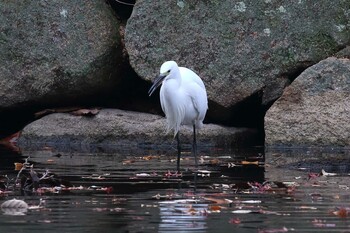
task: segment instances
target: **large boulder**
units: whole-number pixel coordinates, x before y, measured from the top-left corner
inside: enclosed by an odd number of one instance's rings
[[[340,58],[330,57],[307,69],[289,86],[285,90],[281,98],[278,99],[267,112],[265,118],[265,142],[267,146],[350,146],[350,60],[346,58]]]
[[[109,145],[115,145],[126,148],[135,147],[165,147],[169,146],[173,147],[177,144],[172,133],[165,134],[165,118],[157,115],[114,109],[102,109],[97,115],[91,116],[78,116],[67,113],[56,113],[48,115],[26,126],[22,131],[19,141],[19,145],[23,148],[33,147],[37,144],[43,145],[48,144],[58,145],[61,144],[74,146],[75,144],[82,145],[99,145],[101,148]],[[205,124],[198,134],[198,142],[199,146],[216,146],[223,147],[257,145],[257,134],[255,130],[244,128],[234,128],[226,127],[210,124]],[[182,127],[180,137],[183,144],[191,144],[192,140],[192,130]]]
[[[207,88],[209,99],[226,109],[257,93],[262,93],[262,104],[267,104],[276,99],[282,94],[283,90],[300,70],[320,61],[344,47],[350,41],[350,29],[348,25],[350,18],[350,5],[348,0],[337,0],[331,1],[321,0],[316,3],[308,1],[267,0],[263,1],[234,1],[230,0],[216,1],[159,1],[145,0],[136,2],[131,18],[127,22],[125,40],[131,64],[137,73],[146,80],[152,80],[159,71],[160,65],[167,60],[176,60],[180,66],[186,66],[194,70],[203,78]]]
[[[47,104],[70,102],[103,91],[107,90],[117,82],[115,73],[118,72],[118,62],[122,50],[117,48],[120,42],[119,33],[119,24],[110,8],[104,0],[84,1],[53,0],[49,1],[8,1],[0,0],[0,109]]]

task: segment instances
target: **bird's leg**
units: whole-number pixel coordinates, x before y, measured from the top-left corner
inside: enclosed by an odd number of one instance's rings
[[[181,148],[179,136],[179,132],[178,131],[176,135],[177,143],[178,154],[177,157],[177,171],[180,172],[180,164]]]
[[[195,165],[196,167],[198,166],[197,155],[197,150],[196,135],[196,128],[194,123],[193,125],[193,146],[192,144],[193,148],[193,152],[195,161]]]

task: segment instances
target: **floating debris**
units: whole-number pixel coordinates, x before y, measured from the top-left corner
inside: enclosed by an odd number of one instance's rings
[[[247,214],[256,212],[257,211],[249,210],[245,210],[241,209],[243,210],[236,210],[232,211],[232,213],[239,214]]]
[[[8,200],[1,204],[1,210],[7,215],[25,215],[25,214],[27,211],[29,206],[28,205],[25,201],[14,198],[15,199]]]
[[[336,173],[330,173],[326,172],[323,168],[321,172],[322,176],[335,176],[338,174]]]

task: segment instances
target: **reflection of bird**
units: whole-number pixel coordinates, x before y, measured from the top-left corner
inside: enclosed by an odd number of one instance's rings
[[[202,128],[204,118],[208,108],[207,93],[203,82],[198,75],[188,68],[178,67],[177,63],[173,61],[167,61],[160,67],[160,75],[155,80],[149,91],[149,96],[162,84],[160,91],[160,100],[162,109],[166,116],[167,124],[167,132],[174,129],[174,135],[177,139],[178,146],[177,169],[179,170],[180,165],[181,145],[180,147],[179,133],[180,125],[186,125],[193,126],[193,152],[195,159],[196,166],[197,164],[196,128]]]

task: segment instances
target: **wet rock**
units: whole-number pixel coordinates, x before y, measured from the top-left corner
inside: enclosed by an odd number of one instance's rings
[[[282,94],[283,90],[300,71],[338,51],[348,43],[350,36],[350,30],[346,25],[350,18],[348,0],[327,1],[323,0],[316,4],[306,1],[287,1],[283,0],[273,1],[184,1],[137,1],[130,19],[127,24],[125,41],[131,64],[139,75],[147,80],[152,80],[159,70],[160,65],[167,60],[176,60],[180,66],[186,66],[197,72],[203,79],[207,87],[209,100],[225,108],[231,107],[257,93],[261,93],[261,101],[263,105],[267,104],[276,99]]]
[[[277,100],[267,112],[265,118],[265,123],[266,145],[271,146],[277,145],[292,146],[350,146],[350,60],[346,58],[340,58],[330,57],[307,69],[289,86],[285,90],[281,98]]]
[[[115,75],[118,71],[118,62],[121,53],[118,49],[119,41],[119,24],[109,6],[103,0],[78,2],[72,1],[55,1],[0,1],[0,19],[2,23],[0,29],[0,108],[28,107],[40,104],[62,104],[75,101],[99,92],[108,90],[118,82]]]
[[[21,147],[26,148],[33,146],[38,143],[43,144],[47,143],[68,145],[71,144],[89,144],[108,145],[112,144],[127,148],[128,147],[159,147],[176,146],[176,141],[171,133],[165,135],[165,118],[157,115],[113,109],[102,109],[96,116],[79,116],[66,113],[57,113],[48,115],[26,126],[22,132],[18,142]],[[203,129],[199,130],[197,139],[199,146],[233,146],[256,145],[256,130],[245,128],[233,128],[210,124],[205,124]],[[192,130],[183,127],[181,130],[181,140],[184,145],[192,143]]]

